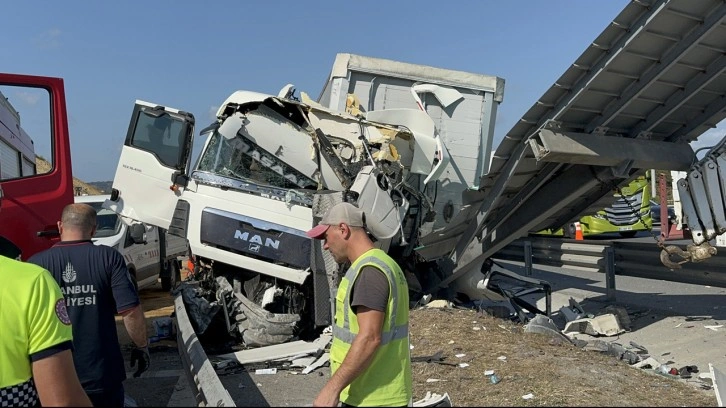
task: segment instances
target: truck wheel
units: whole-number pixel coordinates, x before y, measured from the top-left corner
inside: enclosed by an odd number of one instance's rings
[[[570,223],[563,227],[563,236],[566,238],[571,239],[575,239],[576,235],[576,227],[574,223]]]
[[[161,282],[162,290],[171,292],[177,286],[181,279],[180,274],[179,266],[177,261],[172,261],[167,263],[170,270],[167,276],[161,278]]]

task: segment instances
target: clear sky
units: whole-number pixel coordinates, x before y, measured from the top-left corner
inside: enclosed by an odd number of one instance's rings
[[[74,176],[86,181],[112,181],[135,99],[140,99],[185,110],[196,115],[198,131],[213,121],[213,115],[220,103],[235,90],[243,89],[273,94],[289,82],[316,99],[328,75],[337,52],[344,52],[503,77],[507,81],[495,128],[495,147],[516,122],[623,9],[629,0],[587,1],[583,0],[511,1],[342,1],[237,1],[233,2],[145,1],[92,2],[28,0],[4,4],[0,42],[3,53],[0,71],[62,77],[65,82],[71,137]]]

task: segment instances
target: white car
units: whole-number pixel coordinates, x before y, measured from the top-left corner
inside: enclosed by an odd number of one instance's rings
[[[152,226],[144,225],[145,235],[143,242],[135,242],[130,233],[131,220],[124,219],[113,212],[102,207],[104,201],[110,197],[109,195],[87,195],[75,197],[75,202],[88,204],[97,211],[97,229],[92,241],[97,245],[106,245],[119,251],[126,261],[127,268],[137,283],[138,288],[142,288],[152,285],[160,278],[162,289],[171,290],[179,280],[179,263],[176,257],[187,255],[188,245],[186,239],[167,234],[165,230]],[[163,252],[160,244],[162,240],[166,243]]]

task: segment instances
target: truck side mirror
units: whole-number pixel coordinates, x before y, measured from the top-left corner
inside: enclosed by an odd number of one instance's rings
[[[175,185],[185,187],[187,186],[189,181],[189,177],[184,173],[180,171],[177,171],[172,174],[171,178],[171,182]]]
[[[132,240],[135,244],[146,244],[146,231],[144,225],[140,223],[132,224],[129,228],[129,233]]]

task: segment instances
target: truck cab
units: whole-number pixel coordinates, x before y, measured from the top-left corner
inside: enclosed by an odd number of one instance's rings
[[[239,89],[220,104],[214,122],[199,132],[206,139],[197,162],[192,166],[190,152],[193,141],[195,120],[190,113],[154,103],[136,100],[113,183],[112,194],[103,206],[127,218],[168,229],[171,234],[187,238],[197,266],[194,274],[212,294],[217,284],[227,292],[227,285],[216,280],[228,280],[233,303],[240,302],[244,316],[274,314],[276,322],[300,321],[291,333],[286,328],[271,328],[269,320],[239,322],[236,307],[228,307],[227,329],[245,337],[245,345],[282,343],[278,331],[291,336],[314,331],[330,322],[330,284],[338,268],[305,233],[336,202],[349,201],[366,212],[366,226],[380,248],[399,255],[412,275],[419,272],[425,280],[431,265],[417,268],[417,263],[432,263],[449,255],[472,217],[467,191],[476,186],[489,161],[495,111],[500,101],[503,83],[499,78],[472,74],[464,77],[470,82],[457,80],[462,73],[444,70],[427,72],[426,67],[366,58],[363,62],[381,69],[372,78],[367,66],[356,66],[357,58],[347,55],[345,72],[333,71],[330,84],[317,102],[304,93],[296,97],[293,85],[284,86],[275,96]],[[374,95],[355,85],[373,81],[379,92]],[[340,80],[351,70],[361,75],[348,83]],[[400,70],[404,66],[412,74],[403,81]],[[378,97],[367,102],[361,95]]]
[[[88,204],[97,211],[97,228],[92,240],[97,245],[106,245],[119,251],[123,256],[130,273],[134,278],[139,289],[150,286],[160,280],[163,290],[170,290],[179,279],[179,266],[176,257],[186,255],[188,248],[187,241],[182,238],[167,234],[166,230],[143,223],[135,223],[143,226],[144,232],[141,239],[135,238],[131,232],[130,226],[135,222],[119,216],[113,212],[101,206],[111,195],[88,195],[75,197],[75,202]]]

